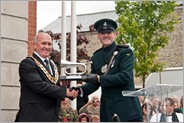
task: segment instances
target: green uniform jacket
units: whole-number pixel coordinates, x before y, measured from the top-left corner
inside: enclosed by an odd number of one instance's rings
[[[84,96],[88,95],[92,93],[98,89],[101,85],[102,93],[101,98],[100,117],[100,121],[103,122],[108,122],[112,121],[112,118],[115,113],[120,117],[121,122],[128,121],[141,118],[142,117],[142,113],[141,109],[140,104],[137,97],[125,97],[122,95],[122,91],[126,90],[133,91],[135,90],[134,81],[133,69],[134,61],[134,56],[132,51],[129,47],[122,46],[122,47],[117,56],[115,56],[115,60],[114,67],[111,68],[107,75],[100,75],[100,83],[93,84],[89,83],[88,83],[83,86],[82,87]],[[93,73],[100,74],[102,66],[108,62],[111,58],[113,53],[116,49],[117,45],[114,41],[111,45],[105,48],[102,48],[98,50],[93,54],[92,59],[92,67],[91,65],[92,70],[91,73]]]
[[[59,113],[59,122],[65,122],[64,120],[65,117],[67,120],[66,122],[74,122],[78,122],[78,112],[74,109],[70,107],[68,107],[65,112],[62,108],[60,108]]]

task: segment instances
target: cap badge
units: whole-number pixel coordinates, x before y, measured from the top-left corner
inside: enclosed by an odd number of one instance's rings
[[[103,25],[106,26],[107,26],[107,23],[105,21]]]

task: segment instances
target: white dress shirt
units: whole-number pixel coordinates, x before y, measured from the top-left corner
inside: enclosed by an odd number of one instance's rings
[[[162,113],[157,113],[159,114],[155,114],[151,117],[150,122],[160,122],[161,114]],[[176,114],[178,118],[179,122],[183,122],[183,114],[181,113],[176,113]],[[166,116],[166,122],[172,122],[172,116]]]
[[[49,69],[51,73],[51,75],[53,75],[52,68],[51,70],[50,62],[48,57],[46,58],[41,57],[37,52],[34,52],[42,61],[46,66],[46,62],[45,64],[44,60],[47,59],[49,63]]]

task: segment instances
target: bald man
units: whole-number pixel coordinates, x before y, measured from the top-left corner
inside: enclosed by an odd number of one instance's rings
[[[70,97],[75,98],[78,96],[78,92],[74,90],[71,91],[69,88],[57,86],[59,82],[59,75],[58,70],[56,66],[53,61],[49,59],[50,54],[52,50],[52,39],[49,34],[43,32],[39,32],[35,37],[34,48],[34,52],[32,56],[28,57],[21,61],[19,68],[19,72],[21,89],[20,101],[19,106],[19,110],[17,114],[16,119],[15,121],[20,122],[58,122],[59,112],[60,102],[66,98],[64,97]]]

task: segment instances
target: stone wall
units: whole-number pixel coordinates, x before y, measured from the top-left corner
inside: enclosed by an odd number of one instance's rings
[[[18,67],[21,60],[27,56],[27,51],[28,29],[28,2],[26,1],[1,1],[1,81],[1,87],[0,85],[1,90],[0,95],[1,93],[1,99],[0,103],[1,109],[1,114],[0,121],[13,122],[15,119],[16,114],[19,108],[18,105],[19,105],[20,87],[18,71]]]
[[[183,9],[181,8],[177,8],[176,11],[177,15],[179,15],[180,16],[179,21],[179,23],[175,25],[175,28],[173,32],[169,34],[167,34],[169,37],[169,41],[167,46],[159,51],[158,55],[159,57],[158,56],[159,61],[164,62],[168,63],[167,64],[167,67],[183,67],[183,18],[182,20],[183,14]]]

